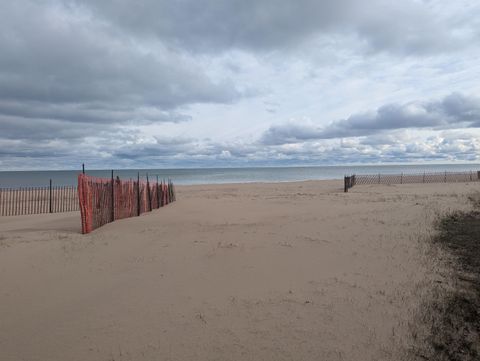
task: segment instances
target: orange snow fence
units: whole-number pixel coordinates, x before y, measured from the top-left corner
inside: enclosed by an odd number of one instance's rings
[[[118,178],[114,179],[92,177],[84,174],[79,174],[78,179],[78,192],[82,226],[82,233],[86,234],[106,224],[119,219],[137,216],[145,212],[148,212],[161,207],[170,203],[176,199],[175,192],[175,187],[171,181],[158,183],[151,183],[148,181],[133,180],[123,181]]]

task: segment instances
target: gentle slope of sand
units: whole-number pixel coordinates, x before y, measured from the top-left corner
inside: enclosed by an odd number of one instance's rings
[[[178,187],[178,201],[166,207],[141,216],[109,224],[88,235],[80,235],[79,213],[0,218],[0,360],[70,360],[273,360],[399,360],[412,341],[409,327],[415,320],[419,290],[437,277],[426,263],[421,241],[431,231],[431,223],[437,212],[470,207],[465,196],[479,186],[473,183],[382,186],[357,186],[344,195],[341,181],[313,181],[296,183],[221,185]]]

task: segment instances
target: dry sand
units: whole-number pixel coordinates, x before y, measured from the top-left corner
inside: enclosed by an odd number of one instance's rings
[[[474,183],[379,186],[357,186],[344,195],[341,181],[312,181],[299,183],[219,185],[178,187],[177,202],[159,210],[104,226],[88,235],[80,235],[79,213],[0,218],[0,360],[60,361],[203,360],[401,360],[411,345],[410,327],[415,321],[421,294],[438,276],[427,261],[423,243],[437,213],[470,207],[466,196],[480,186]]]

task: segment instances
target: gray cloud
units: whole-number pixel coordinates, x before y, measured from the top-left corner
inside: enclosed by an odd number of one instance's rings
[[[6,115],[34,119],[54,119],[72,122],[92,122],[119,123],[129,121],[178,121],[186,118],[176,113],[168,113],[173,109],[199,102],[231,102],[241,96],[229,80],[214,81],[191,59],[160,45],[147,50],[129,36],[114,29],[77,7],[68,7],[58,0],[45,3],[24,0],[2,4],[0,19],[0,116]]]
[[[104,159],[114,154],[114,149],[124,146],[129,136],[121,126],[132,124],[137,125],[162,122],[178,123],[192,120],[187,113],[188,106],[197,103],[230,103],[242,96],[228,79],[212,80],[195,60],[159,44],[152,47],[145,46],[125,33],[100,20],[89,12],[67,1],[55,1],[43,2],[20,0],[13,2],[2,2],[0,16],[0,152],[2,167],[20,166],[41,162],[49,165],[58,164],[63,158],[68,168],[69,159]],[[130,142],[139,141],[134,137]]]
[[[76,139],[81,139],[90,135],[98,134],[103,131],[106,131],[110,128],[102,124],[90,124],[76,123],[70,126],[66,127],[64,122],[58,120],[44,119],[33,121],[29,119],[14,117],[0,116],[0,139],[19,140],[34,142],[39,142],[47,140],[58,139],[72,141]]]
[[[297,143],[315,139],[322,139],[322,131],[321,129],[311,125],[301,125],[291,123],[271,126],[268,130],[263,133],[260,139],[260,143],[267,145],[278,145],[292,143]]]
[[[196,148],[196,140],[189,138],[160,138],[156,137],[155,141],[145,144],[133,144],[121,147],[122,148],[113,150],[112,156],[121,159],[131,159],[135,160],[140,159],[163,159],[172,157],[181,154],[185,154],[192,151]]]
[[[241,48],[253,50],[269,49],[295,43],[314,33],[333,26],[341,20],[345,22],[349,16],[355,12],[355,0],[328,0],[324,1],[304,0],[293,2],[280,2],[272,0],[245,0],[223,1],[209,0],[200,2],[192,0],[179,2],[147,0],[136,6],[126,1],[100,2],[78,0],[77,4],[87,4],[101,13],[108,20],[139,34],[155,36],[173,45],[191,50],[210,52],[232,48]]]
[[[363,14],[355,25],[358,37],[366,43],[369,51],[374,52],[384,51],[399,54],[425,55],[450,51],[469,46],[469,35],[459,33],[466,29],[475,29],[474,17],[463,17],[461,24],[456,20],[445,18],[428,6],[428,2],[402,1],[404,2],[378,1],[362,8],[361,13]]]
[[[0,140],[0,163],[1,167],[31,168],[24,166],[35,160],[48,163],[51,168],[76,169],[85,161],[92,168],[103,168],[107,163],[110,168],[202,167],[207,164],[218,166],[272,166],[333,164],[447,161],[478,161],[480,152],[480,137],[470,134],[456,131],[438,132],[425,139],[412,137],[401,132],[391,133],[387,141],[372,140],[368,142],[369,137],[347,139],[343,141],[333,140],[308,141],[296,144],[272,145],[264,145],[256,143],[224,143],[205,139],[161,137],[141,144],[134,134],[116,134],[117,141],[100,142],[98,138],[87,151],[78,149],[75,144],[61,140],[45,141],[29,146],[18,140]],[[75,159],[82,161],[71,161]]]
[[[18,0],[2,1],[0,19],[0,167],[5,168],[40,164],[67,168],[84,160],[93,166],[192,165],[241,165],[284,164],[361,160],[445,159],[447,152],[460,159],[475,159],[479,144],[468,137],[462,140],[447,136],[420,144],[390,133],[403,129],[432,129],[480,127],[480,99],[455,93],[438,101],[386,105],[373,112],[359,113],[323,126],[292,124],[271,126],[258,141],[242,140],[228,142],[194,138],[201,125],[195,124],[193,132],[181,123],[167,128],[189,136],[180,138],[154,137],[163,130],[153,126],[151,135],[145,126],[154,123],[180,123],[198,120],[210,126],[223,118],[247,119],[247,128],[258,115],[259,127],[284,114],[303,114],[302,89],[290,90],[299,84],[296,79],[305,71],[301,86],[313,85],[334,76],[348,89],[366,67],[376,68],[378,60],[388,58],[391,64],[424,55],[442,57],[449,52],[476,46],[478,35],[474,22],[477,7],[451,9],[449,5],[411,0],[401,2],[341,0],[281,2],[275,0],[185,1],[150,0],[134,1],[49,0],[45,2]],[[256,97],[269,114],[262,118],[253,102],[234,109],[230,105],[249,97]],[[349,138],[362,137],[358,142],[331,144],[338,138]],[[316,74],[327,73],[314,79],[302,64],[307,61]],[[349,61],[353,62],[343,70],[333,67],[336,61]],[[323,46],[338,57],[322,56]],[[205,104],[225,104],[229,106],[205,109]],[[222,129],[211,136],[230,133]],[[271,100],[262,99],[266,92]],[[441,64],[432,68],[443,70]]]
[[[429,7],[427,3],[409,0],[399,3],[383,0],[374,0],[367,3],[353,0],[300,0],[293,2],[279,2],[275,0],[245,0],[223,1],[209,0],[200,2],[193,0],[179,2],[150,0],[134,5],[126,1],[100,1],[78,0],[77,3],[99,11],[105,19],[142,36],[153,36],[174,46],[200,52],[214,52],[236,48],[257,51],[269,50],[298,45],[315,36],[336,35],[353,35],[366,45],[369,51],[384,51],[409,54],[424,54],[440,52],[468,45],[469,36],[467,31],[462,30],[475,28],[474,17],[464,17],[461,22],[442,18]]]
[[[320,164],[429,161],[448,161],[455,160],[472,161],[477,160],[480,153],[480,138],[467,132],[462,133],[457,130],[437,130],[426,140],[416,139],[407,133],[404,127],[409,127],[445,124],[462,124],[466,126],[475,124],[478,108],[475,98],[453,94],[438,101],[419,103],[428,122],[423,120],[416,124],[410,119],[399,121],[402,117],[395,117],[394,127],[386,122],[386,118],[372,113],[365,123],[340,123],[361,130],[362,137],[354,136],[349,129],[349,136],[341,139],[331,137],[332,129],[342,129],[336,122],[328,127],[329,139],[325,139],[326,130],[305,126],[294,126],[274,127],[264,134],[263,142],[247,141],[224,142],[186,137],[155,136],[147,140],[134,128],[113,128],[108,124],[91,124],[87,128],[84,123],[73,122],[71,127],[54,130],[61,122],[54,120],[44,121],[39,128],[29,127],[27,118],[23,124],[15,124],[15,118],[9,123],[0,123],[6,133],[0,139],[0,165],[4,167],[14,166],[18,168],[29,162],[44,162],[62,168],[78,167],[81,162],[88,162],[91,167],[101,167],[103,161],[111,167],[149,167],[153,166],[182,167],[202,166],[206,164],[220,166]],[[429,116],[425,109],[449,119],[441,121]],[[407,113],[403,108],[411,105],[405,105],[386,108],[402,110],[401,115]],[[356,120],[365,118],[350,117]]]
[[[474,127],[480,127],[480,98],[472,96],[466,96],[458,93],[454,93],[438,101],[424,102],[414,102],[400,105],[396,104],[385,105],[372,112],[355,114],[345,119],[335,121],[322,128],[311,125],[291,124],[278,125],[270,127],[261,137],[260,142],[267,145],[272,145],[294,143],[311,140],[350,137],[357,137],[375,134],[383,131],[409,128]]]

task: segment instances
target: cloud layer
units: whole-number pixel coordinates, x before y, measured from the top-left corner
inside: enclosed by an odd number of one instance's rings
[[[53,121],[63,122],[63,127],[74,127],[74,135],[78,126],[68,123],[82,123],[81,128],[107,124],[116,125],[129,122],[179,122],[190,118],[177,110],[186,105],[197,102],[230,103],[240,95],[228,79],[217,82],[209,78],[198,64],[176,52],[161,46],[142,49],[142,44],[97,18],[81,7],[53,1],[44,3],[24,1],[12,2],[2,2],[0,29],[0,116],[20,123],[19,131],[27,122],[35,127],[48,128]]]
[[[418,101],[405,104],[390,104],[384,105],[374,111],[351,115],[347,118],[333,122],[322,128],[311,125],[289,124],[271,126],[262,136],[261,143],[268,145],[274,145],[303,142],[303,141],[352,137],[362,137],[393,130],[402,129],[428,128],[433,129],[460,128],[480,128],[480,97],[468,96],[457,93],[453,93],[438,101],[422,102]]]
[[[480,95],[478,58],[480,5],[464,0],[456,2],[407,0],[402,2],[375,0],[364,3],[352,0],[301,0],[290,3],[271,0],[197,1],[130,1],[52,0],[41,2],[30,0],[0,1],[0,170],[35,168],[75,168],[84,161],[96,167],[123,167],[314,164],[329,164],[347,162],[397,162],[428,160],[479,161]]]
[[[233,48],[253,50],[268,50],[293,46],[318,36],[328,36],[347,33],[357,37],[359,41],[366,43],[371,51],[387,51],[413,53],[441,52],[458,46],[467,39],[451,31],[452,27],[460,32],[466,25],[437,16],[434,9],[419,1],[405,1],[400,4],[391,1],[373,0],[366,3],[353,0],[300,0],[293,2],[280,2],[273,0],[196,1],[190,0],[179,2],[147,0],[136,6],[127,1],[114,1],[108,2],[88,1],[88,3],[108,20],[137,34],[153,36],[175,46],[201,52],[223,51]],[[86,4],[83,0],[77,4]]]

